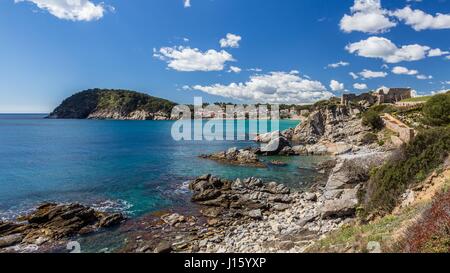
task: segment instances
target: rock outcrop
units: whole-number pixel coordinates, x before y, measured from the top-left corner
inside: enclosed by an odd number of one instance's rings
[[[226,151],[224,151],[208,155],[202,155],[199,157],[206,159],[213,160],[221,163],[228,164],[244,166],[263,168],[267,167],[258,157],[255,150],[251,149],[243,149],[231,148]]]
[[[258,219],[262,218],[262,214],[267,211],[280,210],[285,204],[289,204],[293,201],[290,195],[290,189],[283,185],[273,182],[265,184],[260,179],[250,178],[242,180],[237,178],[234,182],[222,179],[210,175],[206,175],[198,178],[190,184],[190,188],[193,192],[192,201],[203,206],[215,208],[215,217],[221,215],[223,219],[244,217],[248,217],[254,219]]]
[[[316,152],[320,153],[324,152],[329,153],[344,153],[345,151],[350,149],[350,145],[358,145],[363,134],[369,131],[369,128],[362,125],[361,119],[357,118],[355,114],[355,110],[346,106],[336,106],[323,108],[322,108],[311,113],[307,121],[301,124],[295,128],[292,138],[292,142],[299,145],[310,147],[311,152]],[[339,146],[337,147],[329,144],[335,144]]]
[[[40,245],[64,239],[73,236],[91,233],[101,228],[108,228],[119,224],[125,219],[123,215],[119,213],[111,214],[101,212],[79,204],[60,205],[51,203],[47,203],[40,206],[32,213],[26,216],[18,218],[18,222],[0,222],[0,248],[13,246],[19,244],[31,244]]]
[[[386,161],[389,156],[389,153],[381,152],[372,152],[372,153],[352,155],[339,157],[338,156],[336,164],[331,173],[326,184],[325,189],[330,190],[346,189],[351,188],[355,186],[360,183],[365,182],[369,179],[369,173],[372,168],[382,165]]]

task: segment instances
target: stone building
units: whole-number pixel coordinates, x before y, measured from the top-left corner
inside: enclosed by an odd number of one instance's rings
[[[384,87],[379,89],[373,95],[377,97],[377,102],[378,104],[389,103],[395,103],[402,100],[411,98],[412,96],[412,89],[410,88],[388,88]]]
[[[389,88],[383,87],[374,92],[364,93],[359,95],[353,94],[343,94],[341,100],[341,105],[346,105],[350,102],[358,102],[365,101],[371,104],[395,103],[405,99],[412,98],[412,88]]]

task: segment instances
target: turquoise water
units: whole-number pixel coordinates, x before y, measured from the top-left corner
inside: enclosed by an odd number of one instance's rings
[[[0,115],[0,218],[11,218],[45,201],[66,202],[79,202],[105,209],[125,210],[133,217],[157,210],[183,205],[189,195],[186,188],[186,181],[200,175],[208,173],[227,178],[248,177],[253,176],[260,177],[267,181],[278,181],[295,188],[306,187],[317,174],[311,169],[314,164],[323,159],[312,157],[277,158],[289,163],[289,167],[272,167],[262,169],[223,165],[198,158],[200,154],[211,153],[234,147],[247,147],[255,144],[250,141],[174,141],[171,136],[172,121],[106,121],[84,120],[51,120],[43,119],[44,115]],[[281,121],[280,130],[298,125],[296,121]]]

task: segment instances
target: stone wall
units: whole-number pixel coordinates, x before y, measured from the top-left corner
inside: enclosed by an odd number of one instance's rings
[[[426,102],[422,101],[418,101],[420,102],[396,102],[395,105],[399,107],[411,109],[409,108],[415,108],[419,106],[424,104]]]
[[[389,114],[385,114],[382,118],[385,124],[386,128],[398,134],[398,136],[404,143],[408,143],[409,142],[414,138],[415,134],[415,130],[409,127],[399,120],[395,118]]]

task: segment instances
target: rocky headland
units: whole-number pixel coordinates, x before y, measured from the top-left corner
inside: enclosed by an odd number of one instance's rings
[[[92,89],[77,93],[63,101],[48,117],[52,119],[102,119],[125,120],[166,120],[171,119],[171,113],[172,109],[176,104],[170,101],[150,96],[146,94],[125,90]]]

